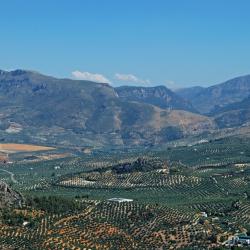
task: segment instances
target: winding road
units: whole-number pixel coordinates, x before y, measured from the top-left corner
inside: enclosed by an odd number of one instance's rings
[[[0,171],[1,171],[5,172],[9,174],[12,182],[15,183],[19,182],[15,179],[14,175],[15,174],[9,171],[4,169],[0,169]]]

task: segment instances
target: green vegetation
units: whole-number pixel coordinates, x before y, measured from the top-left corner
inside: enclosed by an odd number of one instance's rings
[[[153,249],[162,247],[166,249],[191,249],[195,246],[201,249],[211,246],[218,247],[230,236],[238,232],[249,232],[250,219],[249,215],[250,207],[250,144],[246,139],[232,138],[216,140],[187,147],[171,147],[156,150],[98,151],[88,155],[46,161],[28,160],[22,160],[19,154],[17,162],[8,165],[8,170],[12,175],[4,171],[0,172],[0,179],[10,184],[12,188],[22,193],[26,199],[26,203],[24,207],[4,211],[2,218],[2,230],[0,234],[0,244],[7,247],[23,249],[73,249],[82,248],[99,249],[114,249],[118,245],[127,249]],[[133,199],[133,202],[109,202],[108,199],[116,197]],[[28,222],[24,227],[23,222]],[[202,216],[202,212],[208,216]]]
[[[73,199],[68,199],[60,197],[54,196],[43,196],[41,197],[28,197],[26,200],[26,205],[35,209],[44,211],[50,213],[59,213],[72,212],[76,212],[82,209],[83,209],[83,207],[81,203],[77,202]]]

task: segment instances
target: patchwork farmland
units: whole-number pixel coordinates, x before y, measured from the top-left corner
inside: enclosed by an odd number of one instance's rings
[[[121,249],[191,249],[195,246],[204,249],[221,247],[225,240],[237,233],[245,233],[249,231],[250,219],[250,163],[250,146],[247,141],[233,138],[227,141],[217,141],[189,147],[172,147],[160,150],[140,151],[96,151],[90,154],[67,154],[62,158],[49,159],[38,161],[17,160],[10,164],[2,164],[0,174],[0,180],[9,184],[25,198],[21,206],[14,209],[2,211],[1,220],[0,245],[8,249],[115,249],[118,243]],[[10,157],[18,159],[13,152]],[[62,154],[56,150],[52,154]],[[230,150],[233,144],[234,151]],[[124,198],[119,200],[111,198]]]

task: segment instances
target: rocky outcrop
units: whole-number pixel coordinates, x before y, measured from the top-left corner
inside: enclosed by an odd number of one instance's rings
[[[20,206],[20,205],[22,201],[22,197],[19,193],[14,191],[9,185],[2,181],[0,181],[0,208],[8,207],[12,205],[15,205]]]

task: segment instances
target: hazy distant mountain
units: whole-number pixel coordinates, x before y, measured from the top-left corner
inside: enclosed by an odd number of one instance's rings
[[[175,92],[177,94],[186,100],[188,100],[192,103],[193,98],[199,94],[204,90],[204,88],[199,86],[193,86],[195,87],[190,87],[186,88],[176,89]]]
[[[171,140],[180,138],[186,135],[199,133],[216,127],[210,118],[194,114],[186,111],[176,110],[169,111],[146,103],[134,102],[118,97],[116,90],[107,84],[66,79],[58,79],[42,75],[31,71],[18,70],[10,72],[0,71],[0,140],[4,141],[27,142],[48,144],[79,145],[115,145],[152,144],[165,142]],[[159,100],[163,101],[161,95]],[[174,94],[171,98],[175,98]],[[170,101],[174,104],[174,100]]]
[[[200,113],[207,114],[213,112],[218,108],[223,107],[227,105],[235,102],[239,102],[250,95],[250,75],[239,77],[227,81],[223,83],[206,88],[203,89],[197,93],[194,93],[194,95],[186,95],[186,97]],[[193,92],[191,87],[190,92]],[[183,95],[179,92],[178,94]]]
[[[119,96],[121,100],[128,101],[134,101],[138,102],[151,104],[157,106],[161,108],[168,108],[176,110],[184,110],[193,112],[197,112],[189,101],[185,100],[166,87],[165,86],[147,87],[137,87],[123,86],[115,89]]]
[[[213,115],[219,127],[233,127],[240,126],[246,123],[250,123],[250,95],[249,97],[244,99],[243,101],[230,104],[220,108],[214,110]]]

